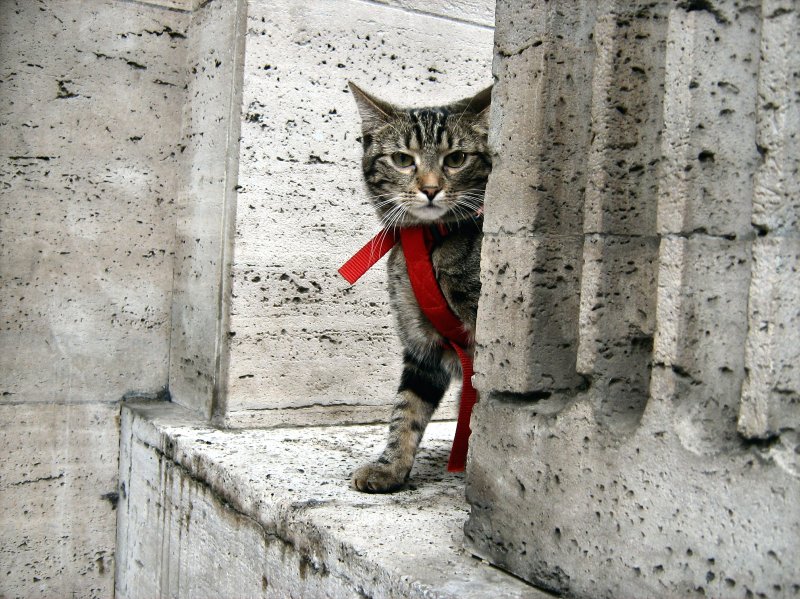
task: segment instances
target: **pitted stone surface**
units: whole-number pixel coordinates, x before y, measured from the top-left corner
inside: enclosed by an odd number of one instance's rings
[[[742,404],[739,415],[739,430],[748,437],[766,439],[780,434],[787,424],[800,422],[800,286],[797,281],[800,276],[800,239],[784,237],[757,238],[753,246],[753,266],[748,309],[750,321],[745,354],[746,377],[742,394]]]
[[[108,597],[113,595],[114,545],[119,399],[133,389],[155,392],[167,385],[175,206],[181,183],[181,117],[185,100],[184,71],[189,19],[186,13],[144,3],[107,0],[6,0],[0,5],[0,362],[0,564],[0,594],[4,597]]]
[[[566,595],[586,598],[638,596],[796,597],[800,591],[800,491],[797,364],[798,324],[796,203],[798,107],[796,2],[664,2],[537,4],[505,0],[497,6],[494,107],[490,133],[497,156],[488,191],[475,378],[482,395],[473,415],[467,494],[472,507],[466,530],[468,546],[477,554],[526,579]],[[573,372],[583,380],[564,386]]]
[[[753,174],[761,160],[755,143],[757,91],[761,16],[757,2],[721,2],[707,10],[685,10],[677,8],[670,11],[666,58],[662,179],[660,184],[658,225],[660,233],[689,233],[697,231],[714,235],[743,235],[752,232],[750,216],[753,194]]]
[[[714,454],[730,444],[739,444],[736,423],[742,382],[745,376],[744,349],[748,326],[748,298],[751,251],[748,243],[699,235],[688,238],[665,238],[661,244],[658,301],[653,359],[654,364],[667,369],[676,386],[671,398],[676,408],[677,423],[687,448],[700,453]]]
[[[482,287],[477,327],[485,333],[477,341],[474,382],[477,390],[519,393],[539,392],[544,393],[572,388],[581,385],[581,376],[576,372],[574,357],[578,341],[577,317],[579,306],[578,289],[583,241],[581,236],[500,237],[489,235],[484,238],[482,249]]]
[[[584,242],[581,282],[577,371],[592,379],[590,394],[594,399],[596,420],[612,430],[628,430],[637,423],[646,405],[648,395],[655,323],[655,292],[658,269],[658,240],[654,237],[599,235],[587,235]]]
[[[466,515],[462,477],[445,471],[453,424],[435,423],[427,431],[409,490],[391,495],[366,495],[349,488],[349,473],[359,464],[380,452],[385,428],[376,426],[224,431],[210,428],[173,404],[144,404],[124,409],[121,467],[126,474],[120,491],[118,596],[128,598],[157,596],[167,592],[174,597],[209,595],[272,597],[482,597],[544,599],[547,595],[471,557],[461,548],[462,524]]]
[[[117,494],[119,404],[36,404],[0,405],[0,513],[0,597],[58,597],[81,596],[101,599],[113,595],[115,560],[115,529]]]
[[[133,388],[155,391],[166,384],[172,266],[181,112],[184,99],[182,65],[185,55],[187,17],[182,13],[111,0],[90,3],[69,0],[62,2],[4,2],[0,17],[0,188],[2,192],[2,235],[0,239],[0,280],[3,290],[0,305],[0,377],[3,399],[36,402],[82,402],[115,401]]]
[[[793,92],[792,73],[800,72],[800,12],[792,0],[765,0],[762,5],[761,60],[758,73],[758,149],[763,161],[756,173],[753,203],[753,224],[763,230],[797,233],[800,228],[800,176],[800,134],[800,97]]]
[[[292,423],[377,421],[387,418],[401,368],[401,357],[385,289],[383,263],[377,266],[352,288],[337,273],[337,268],[379,230],[378,222],[362,188],[360,161],[360,119],[346,83],[349,78],[382,98],[404,105],[432,105],[464,98],[490,84],[492,32],[489,28],[396,6],[350,0],[281,2],[250,1],[248,12],[242,107],[242,129],[230,328],[230,365],[225,423],[235,426]],[[432,3],[426,12],[453,16],[450,4]],[[453,402],[448,399],[439,414],[451,415]],[[319,406],[332,406],[331,412],[321,412]]]
[[[795,510],[800,494],[796,436],[770,446],[750,447],[746,443],[713,459],[688,451],[668,423],[677,416],[666,401],[651,401],[637,432],[622,440],[612,440],[596,422],[590,400],[579,397],[555,415],[544,405],[483,401],[475,407],[470,452],[482,457],[469,463],[468,497],[473,509],[466,528],[467,545],[479,555],[555,591],[588,598],[647,597],[794,597],[800,590],[800,529]],[[503,476],[487,456],[500,454],[507,467]],[[503,422],[503,436],[497,436],[496,423]]]

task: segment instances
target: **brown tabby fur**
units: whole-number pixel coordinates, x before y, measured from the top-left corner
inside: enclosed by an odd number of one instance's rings
[[[438,243],[432,253],[432,262],[438,283],[451,309],[463,322],[471,337],[474,333],[480,287],[479,268],[482,234],[481,210],[487,177],[492,169],[487,143],[488,111],[491,89],[486,89],[473,97],[447,106],[417,109],[402,109],[373,97],[350,83],[362,119],[363,169],[367,191],[385,227],[398,227],[446,223],[451,232]],[[403,488],[408,480],[422,435],[452,378],[461,372],[459,360],[420,310],[410,284],[402,251],[397,245],[389,255],[387,270],[391,305],[404,351],[403,371],[391,420],[386,448],[377,460],[356,470],[353,475],[353,485],[360,491],[377,493],[390,492]]]

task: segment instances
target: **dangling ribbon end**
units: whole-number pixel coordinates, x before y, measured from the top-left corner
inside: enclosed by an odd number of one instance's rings
[[[452,459],[448,462],[447,469],[448,472],[456,473],[465,471],[465,464],[457,460],[452,460]]]
[[[361,275],[353,272],[343,266],[338,269],[338,273],[351,285],[355,284],[357,282]]]

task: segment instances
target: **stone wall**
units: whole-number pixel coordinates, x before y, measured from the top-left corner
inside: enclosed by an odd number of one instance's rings
[[[545,588],[578,597],[660,596],[795,597],[800,589],[800,462],[800,376],[798,354],[800,239],[797,234],[800,31],[797,2],[581,2],[537,5],[507,0],[498,2],[494,73],[496,78],[491,138],[497,156],[488,191],[475,381],[482,398],[474,416],[467,491],[472,508],[465,534],[472,551]]]
[[[1,0],[0,7],[0,331],[0,437],[2,446],[0,488],[0,596],[111,596],[113,589],[119,400],[130,391],[159,394],[167,386],[175,212],[180,185],[181,111],[185,102],[184,75],[188,17],[176,2],[144,4],[109,0]]]
[[[493,2],[388,2],[384,5],[353,0],[252,1],[248,3],[239,160],[238,195],[233,256],[230,331],[230,369],[225,382],[228,392],[217,414],[225,424],[233,426],[361,422],[386,420],[399,375],[401,355],[388,307],[382,262],[352,288],[336,273],[339,266],[378,231],[378,222],[362,188],[360,169],[360,121],[347,84],[348,78],[386,99],[410,106],[443,103],[466,97],[485,87],[490,80]],[[446,406],[439,415],[451,414]]]

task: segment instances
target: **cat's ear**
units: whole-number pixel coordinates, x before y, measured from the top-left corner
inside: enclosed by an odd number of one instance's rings
[[[364,133],[368,133],[380,127],[390,121],[395,113],[394,108],[389,104],[371,96],[361,89],[350,80],[348,84],[354,96],[362,121],[362,129]]]
[[[474,113],[481,121],[484,125],[488,127],[489,114],[491,101],[491,94],[493,86],[490,86],[482,90],[473,96],[456,103],[455,108],[464,112]]]

